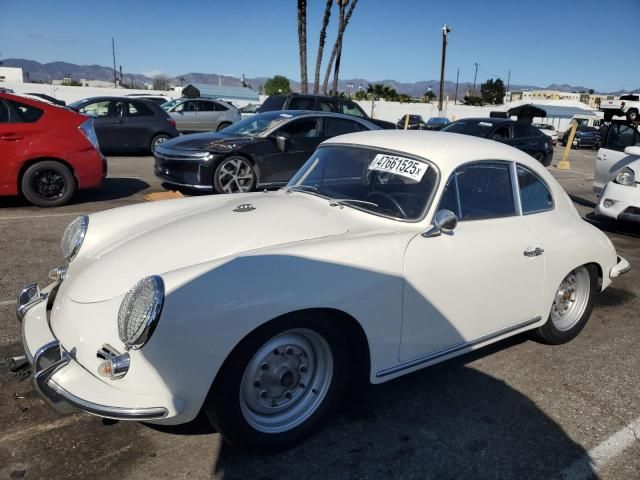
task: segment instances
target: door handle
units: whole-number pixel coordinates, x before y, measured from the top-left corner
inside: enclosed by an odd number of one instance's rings
[[[535,247],[537,248],[529,248],[523,252],[524,256],[529,257],[541,256],[544,252],[544,251],[545,250],[540,247]]]
[[[11,141],[15,141],[23,139],[25,137],[12,134],[6,134],[0,136],[0,140]]]

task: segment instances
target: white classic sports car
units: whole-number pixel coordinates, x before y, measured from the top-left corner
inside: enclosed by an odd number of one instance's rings
[[[629,156],[636,159],[619,170],[615,178],[607,183],[601,193],[599,202],[595,210],[596,214],[605,217],[615,220],[634,222],[640,222],[640,146],[633,146],[625,148],[624,153]]]
[[[324,142],[289,183],[280,191],[198,197],[130,206],[81,217],[70,223],[61,244],[68,265],[51,271],[52,284],[42,289],[32,284],[20,293],[18,305],[24,344],[38,392],[61,412],[73,407],[104,417],[168,424],[188,423],[202,410],[230,443],[248,449],[279,449],[295,444],[311,431],[361,375],[372,383],[383,382],[531,329],[545,342],[559,344],[573,339],[585,325],[591,313],[594,296],[630,267],[603,233],[582,220],[563,189],[541,165],[525,153],[497,142],[457,134],[415,131],[386,131],[349,134]]]

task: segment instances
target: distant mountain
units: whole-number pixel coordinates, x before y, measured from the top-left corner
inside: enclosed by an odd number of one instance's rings
[[[97,65],[80,65],[64,62],[52,62],[42,64],[36,61],[25,59],[8,58],[1,61],[3,66],[12,67],[19,67],[23,69],[25,81],[46,82],[56,79],[60,80],[67,77],[77,80],[79,79],[113,81],[113,68]],[[439,91],[439,80],[426,80],[414,82],[401,82],[390,79],[371,81],[360,78],[339,80],[338,89],[343,91],[357,92],[361,85],[365,90],[368,84],[380,83],[393,88],[397,91],[415,97],[423,96],[430,88],[437,95]],[[170,78],[171,83],[178,85],[192,83],[219,84],[230,86],[242,86],[242,80],[236,77],[207,73],[190,72]],[[124,83],[141,85],[154,81],[151,77],[143,74],[131,73],[124,71]],[[571,92],[589,91],[587,87],[564,84],[551,84],[543,89]],[[258,77],[254,78],[246,78],[245,82],[257,91],[268,79],[267,77]],[[472,83],[463,82],[458,85],[458,98],[462,99],[466,93],[471,91],[473,87]],[[445,81],[445,94],[452,98],[455,93],[455,82]],[[511,85],[511,90],[532,89],[539,89],[542,87],[531,85]],[[291,88],[295,91],[299,91],[300,83],[290,79]],[[618,95],[640,90],[640,88],[631,91],[597,92]],[[476,91],[479,95],[480,84],[476,84]]]

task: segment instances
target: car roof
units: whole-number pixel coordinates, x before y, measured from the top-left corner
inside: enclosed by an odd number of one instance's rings
[[[379,127],[369,120],[361,117],[333,112],[306,110],[275,110],[271,111],[263,112],[257,115],[275,114],[276,113],[292,117],[302,117],[306,116],[339,118],[352,121],[354,120],[372,127],[379,129]]]
[[[509,122],[511,123],[515,123],[515,120],[510,119],[506,118],[494,117],[470,117],[468,118],[461,118],[455,121],[457,122],[460,121],[484,122],[490,122],[494,124],[505,123]]]
[[[372,147],[380,149],[401,152],[430,160],[437,164],[444,172],[451,170],[464,163],[477,160],[498,160],[519,161],[539,173],[541,167],[540,163],[527,154],[515,148],[499,142],[469,135],[445,132],[401,130],[379,130],[381,131],[360,132],[343,135],[326,140],[322,145],[348,144],[358,146]]]

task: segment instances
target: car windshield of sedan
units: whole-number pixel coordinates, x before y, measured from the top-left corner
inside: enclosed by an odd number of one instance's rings
[[[438,172],[434,164],[424,159],[405,154],[384,152],[374,148],[346,146],[328,146],[317,149],[285,188],[289,192],[298,191],[327,198],[332,206],[346,206],[376,214],[407,220],[417,220],[421,218],[431,201],[438,181]]]
[[[495,123],[485,120],[459,120],[449,124],[442,129],[443,132],[458,133],[481,137],[486,137],[494,127]]]
[[[224,134],[232,135],[251,136],[256,136],[269,130],[291,119],[293,115],[280,112],[267,112],[249,117],[235,123],[224,129]]]
[[[162,107],[165,111],[169,111],[172,107],[185,100],[181,98],[179,99],[177,99],[171,100],[161,104],[161,109]]]

